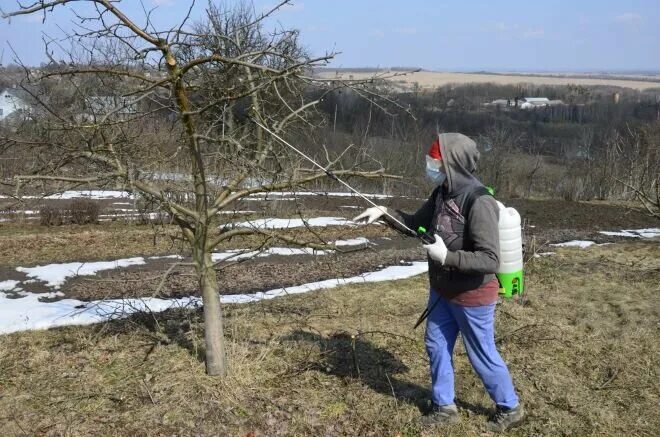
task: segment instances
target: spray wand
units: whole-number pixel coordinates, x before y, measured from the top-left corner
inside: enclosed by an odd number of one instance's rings
[[[255,124],[270,134],[275,138],[324,172],[332,179],[338,182],[363,199],[372,206],[379,208],[375,203],[360,192],[341,179],[330,170],[322,166],[299,149],[289,143],[277,134],[252,117],[251,119]],[[433,244],[435,241],[434,237],[427,232],[427,229],[422,226],[419,227],[416,232],[385,210],[383,213],[404,229],[407,230],[421,240],[424,244]],[[418,319],[413,329],[415,329],[428,317],[439,301],[439,298],[434,304],[424,310]]]
[[[291,149],[324,172],[332,179],[338,182],[347,188],[352,192],[373,206],[379,208],[379,206],[360,192],[341,179],[330,170],[324,167],[300,150],[286,141],[276,133],[271,130],[255,119],[251,118],[252,121],[258,126],[270,134],[279,141]],[[391,214],[384,210],[384,214],[401,227],[417,237],[426,244],[432,244],[434,241],[433,237],[428,234],[426,229],[420,226],[416,232],[402,222]]]

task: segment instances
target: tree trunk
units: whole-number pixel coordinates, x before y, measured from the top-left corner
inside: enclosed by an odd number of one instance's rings
[[[209,376],[226,376],[227,372],[226,357],[224,341],[223,322],[216,273],[214,269],[210,254],[204,253],[199,255],[198,268],[199,278],[203,301],[205,334],[206,360],[206,371]]]

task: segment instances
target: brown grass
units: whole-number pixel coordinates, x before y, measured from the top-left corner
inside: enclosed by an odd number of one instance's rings
[[[0,225],[0,265],[12,267],[56,262],[91,261],[138,256],[147,256],[177,253],[188,253],[187,243],[183,243],[178,237],[179,231],[176,226],[163,226],[135,225],[119,222],[99,225],[68,225],[57,227],[28,226],[21,224]],[[382,226],[373,227],[337,227],[302,229],[287,231],[287,235],[319,244],[318,236],[328,242],[345,238],[395,235],[395,232]],[[219,247],[238,248],[258,247],[264,240],[260,235],[251,237],[237,237]]]
[[[200,357],[203,342],[199,314],[184,311],[170,312],[156,317],[142,316],[104,325],[21,333],[0,337],[0,427],[3,435],[246,435],[254,430],[255,435],[435,435],[482,435],[490,403],[459,345],[456,352],[457,394],[461,407],[462,423],[444,430],[421,429],[416,423],[427,400],[428,378],[422,330],[410,330],[426,299],[426,278],[422,277],[388,283],[356,285],[261,303],[226,307],[228,346],[232,375],[224,380],[207,378]],[[639,242],[576,250],[560,250],[558,256],[539,259],[528,269],[528,304],[506,302],[498,307],[497,326],[499,346],[530,415],[529,421],[510,435],[658,435],[660,424],[657,411],[659,393],[658,294],[660,249],[657,242]]]
[[[140,255],[154,255],[177,252],[178,246],[172,244],[171,236],[176,235],[177,231],[173,226],[156,231],[149,226],[137,226],[118,223],[99,225],[67,225],[53,228],[37,226],[13,225],[6,225],[0,228],[0,245],[3,249],[0,253],[0,264],[10,267],[43,263],[118,258]]]

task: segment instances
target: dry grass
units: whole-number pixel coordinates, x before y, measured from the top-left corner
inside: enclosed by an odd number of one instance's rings
[[[626,87],[638,90],[643,90],[655,88],[660,88],[660,83],[656,81],[645,81],[641,80],[589,77],[526,75],[514,74],[510,75],[501,74],[458,73],[446,72],[421,71],[395,77],[394,81],[410,86],[416,82],[421,88],[435,88],[452,84],[477,83],[492,83],[500,85],[512,85],[523,83],[538,85],[560,85],[573,84],[587,86],[611,86]],[[364,80],[373,76],[374,72],[358,72],[342,71],[340,77],[347,78],[351,75],[354,80]],[[318,73],[321,78],[335,78],[335,71]]]
[[[94,225],[68,225],[56,227],[28,226],[20,224],[0,226],[0,265],[11,267],[58,262],[91,261],[122,258],[136,256],[147,256],[177,253],[188,253],[187,244],[178,239],[179,231],[176,226],[165,226],[133,225],[119,222],[110,224]],[[326,227],[328,228],[294,229],[286,233],[290,236],[317,243],[319,237],[329,241],[346,238],[395,235],[395,232],[384,227]],[[262,236],[236,237],[218,248],[242,248],[257,247],[264,242]]]
[[[202,342],[199,314],[175,311],[154,318],[144,316],[100,326],[21,333],[0,337],[0,427],[3,435],[245,435],[253,430],[256,435],[438,435],[482,435],[490,402],[472,371],[461,347],[456,351],[457,395],[461,403],[462,423],[444,430],[422,429],[416,424],[426,400],[429,381],[421,331],[410,330],[425,301],[425,277],[388,283],[358,285],[251,305],[226,307],[227,335],[233,374],[224,380],[207,378],[199,358]],[[506,302],[498,308],[498,344],[531,416],[528,422],[510,435],[659,435],[660,423],[657,413],[659,392],[658,295],[660,247],[657,243],[635,243],[559,251],[558,256],[540,259],[529,269],[527,305]]]
[[[178,247],[170,237],[178,234],[174,226],[156,230],[148,226],[138,226],[118,223],[99,225],[69,225],[57,227],[50,227],[15,225],[5,225],[0,228],[0,245],[3,249],[0,253],[0,264],[9,267],[55,262],[112,259],[140,255],[156,255],[176,252]]]

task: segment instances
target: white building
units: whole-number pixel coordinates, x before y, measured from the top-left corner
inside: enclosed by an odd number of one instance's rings
[[[24,98],[20,97],[24,94],[21,90],[13,89],[5,89],[0,94],[0,121],[4,120],[12,114],[18,111],[28,111],[30,107]]]
[[[551,106],[564,105],[564,102],[560,100],[551,100],[547,98],[543,97],[527,97],[520,100],[519,103],[521,109],[532,109],[546,107]]]

